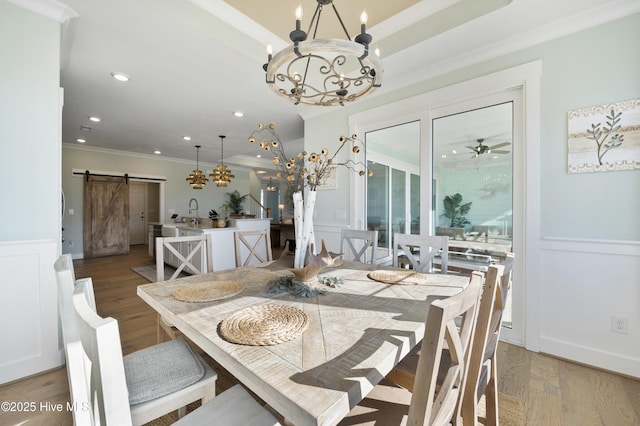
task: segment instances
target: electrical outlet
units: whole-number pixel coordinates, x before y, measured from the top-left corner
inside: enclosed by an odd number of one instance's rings
[[[624,334],[628,334],[628,319],[629,318],[612,315],[611,318],[611,331],[614,332]]]
[[[69,243],[69,247],[73,247],[74,245],[74,241],[70,240]]]

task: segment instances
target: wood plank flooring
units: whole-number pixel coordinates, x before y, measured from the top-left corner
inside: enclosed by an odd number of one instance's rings
[[[500,379],[499,391],[521,398],[525,402],[527,425],[561,425],[576,426],[603,425],[622,426],[640,425],[640,381],[576,364],[541,354],[533,353],[512,345],[501,343],[499,347],[498,370]],[[156,343],[156,313],[136,295],[136,286],[147,282],[144,278],[131,271],[131,267],[154,263],[144,246],[134,246],[129,255],[73,261],[77,278],[92,277],[95,290],[98,312],[102,316],[113,316],[119,323],[124,355]],[[63,425],[72,425],[71,413],[65,410],[69,395],[65,366],[29,378],[0,386],[0,401],[35,402],[35,410],[18,412],[0,411],[0,425]],[[217,391],[222,391],[234,383],[234,379],[219,368],[212,360],[207,360],[221,373]],[[60,412],[49,408],[61,403],[64,409]]]

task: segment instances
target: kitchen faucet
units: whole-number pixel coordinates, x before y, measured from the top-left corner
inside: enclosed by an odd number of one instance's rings
[[[195,217],[191,219],[192,224],[198,225],[198,202],[196,198],[192,198],[189,202],[189,213],[190,217],[191,215],[195,210]],[[195,202],[195,208],[192,208],[192,202]]]

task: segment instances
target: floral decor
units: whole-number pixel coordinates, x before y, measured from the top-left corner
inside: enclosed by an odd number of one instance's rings
[[[248,141],[254,144],[257,140],[256,136],[266,133],[266,136],[259,143],[260,148],[273,153],[272,163],[278,168],[277,178],[285,180],[293,192],[303,190],[305,186],[310,190],[315,191],[328,175],[332,166],[343,166],[357,173],[361,176],[367,175],[371,176],[372,172],[367,170],[365,165],[361,162],[356,162],[350,159],[342,162],[336,162],[336,157],[345,146],[350,145],[353,153],[358,154],[364,147],[364,143],[358,139],[356,134],[349,137],[340,136],[339,140],[340,144],[333,154],[325,147],[319,152],[312,152],[302,151],[291,157],[288,157],[277,133],[275,122],[268,125],[259,124],[258,129],[251,134]]]
[[[295,234],[296,238],[296,252],[294,260],[294,268],[302,268],[308,247],[317,247],[315,243],[312,220],[315,203],[316,190],[323,185],[324,181],[334,167],[345,167],[361,176],[371,176],[372,172],[368,170],[363,162],[355,161],[350,158],[343,161],[338,161],[339,153],[348,146],[353,154],[357,155],[364,151],[365,145],[355,134],[349,137],[340,135],[338,148],[332,153],[328,148],[323,148],[318,152],[312,152],[302,151],[292,156],[288,156],[277,132],[275,123],[271,123],[266,126],[262,124],[249,136],[249,142],[256,143],[260,138],[259,144],[260,148],[273,154],[272,162],[278,170],[277,177],[285,181],[293,194]],[[306,188],[306,196],[302,196]]]

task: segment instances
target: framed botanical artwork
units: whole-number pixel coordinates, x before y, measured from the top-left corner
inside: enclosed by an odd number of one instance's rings
[[[640,169],[640,99],[632,100],[572,110],[568,112],[568,173],[576,173]]]
[[[327,172],[320,183],[318,184],[317,188],[318,190],[325,189],[337,189],[337,166],[330,166],[327,170]]]

